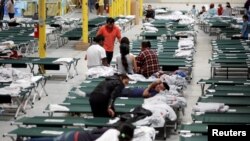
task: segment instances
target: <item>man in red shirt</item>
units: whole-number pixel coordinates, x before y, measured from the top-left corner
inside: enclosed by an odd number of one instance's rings
[[[143,41],[141,44],[141,51],[139,55],[138,55],[136,59],[139,70],[139,73],[146,77],[150,77],[153,74],[159,71],[160,70],[159,67],[158,57],[155,51],[151,50],[151,43],[148,41]]]
[[[223,8],[221,4],[218,5],[217,13],[219,16],[223,14]]]
[[[112,60],[114,47],[115,39],[117,38],[119,41],[120,43],[121,37],[121,33],[119,28],[115,25],[114,24],[115,20],[114,19],[109,17],[108,19],[107,17],[106,25],[103,25],[99,30],[97,33],[97,35],[103,35],[105,39],[104,42],[104,48],[106,52],[107,60],[108,64],[110,64],[111,60]]]

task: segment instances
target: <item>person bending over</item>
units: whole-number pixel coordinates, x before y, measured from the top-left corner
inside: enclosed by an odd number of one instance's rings
[[[94,117],[114,117],[115,115],[114,102],[116,98],[117,97],[121,96],[121,93],[127,84],[128,86],[129,78],[126,74],[115,74],[114,76],[108,77],[103,81],[99,83],[90,95],[89,100],[92,112]]]

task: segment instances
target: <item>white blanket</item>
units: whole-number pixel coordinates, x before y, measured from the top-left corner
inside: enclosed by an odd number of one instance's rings
[[[71,62],[73,62],[73,58],[60,58],[54,61],[53,62],[53,63],[58,64],[67,64]]]
[[[223,104],[225,103],[204,103],[198,102],[200,103],[196,103],[198,104],[194,106],[192,110],[194,111],[192,112],[224,112],[228,111],[229,107],[229,106]]]
[[[113,76],[115,72],[118,72],[112,67],[100,66],[96,66],[98,67],[94,67],[89,69],[88,70],[86,74],[88,78],[95,78],[104,77]]]
[[[66,107],[61,105],[55,104],[50,104],[49,106],[49,110],[52,111],[68,111],[70,110]]]
[[[127,76],[129,77],[129,78],[134,81],[147,82],[153,82],[157,80],[157,78],[153,77],[145,78],[143,75],[139,74],[132,74]]]
[[[143,126],[139,127],[135,127],[137,128],[134,130],[134,139],[133,137],[132,141],[153,141],[155,138],[156,133],[154,128],[150,127]],[[100,137],[95,141],[119,141],[118,137],[120,133],[121,132],[116,129],[110,129],[108,130]]]

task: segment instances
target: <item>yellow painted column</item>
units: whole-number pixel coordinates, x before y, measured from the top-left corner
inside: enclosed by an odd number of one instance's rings
[[[62,5],[61,0],[58,0],[57,3],[58,10],[58,14],[56,15],[61,16],[62,14]]]
[[[118,0],[113,0],[112,9],[113,7],[113,17],[116,17],[116,1]]]
[[[45,58],[46,56],[46,21],[45,23],[46,17],[46,0],[39,0],[38,13],[39,19],[39,36],[38,40],[39,50],[39,57],[41,58]]]
[[[143,0],[139,0],[140,13],[140,17],[143,17]]]
[[[84,43],[88,43],[88,0],[82,0],[82,38]]]
[[[114,17],[113,8],[113,4],[114,6],[113,1],[114,0],[110,0],[109,3],[109,17]]]
[[[131,0],[127,0],[127,5],[126,3],[127,7],[126,14],[129,15],[131,15]]]

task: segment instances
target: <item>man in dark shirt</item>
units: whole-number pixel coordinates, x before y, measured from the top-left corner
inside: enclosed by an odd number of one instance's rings
[[[155,17],[155,11],[153,10],[151,5],[148,5],[148,9],[146,11],[146,20],[150,19],[148,18],[154,19]]]

